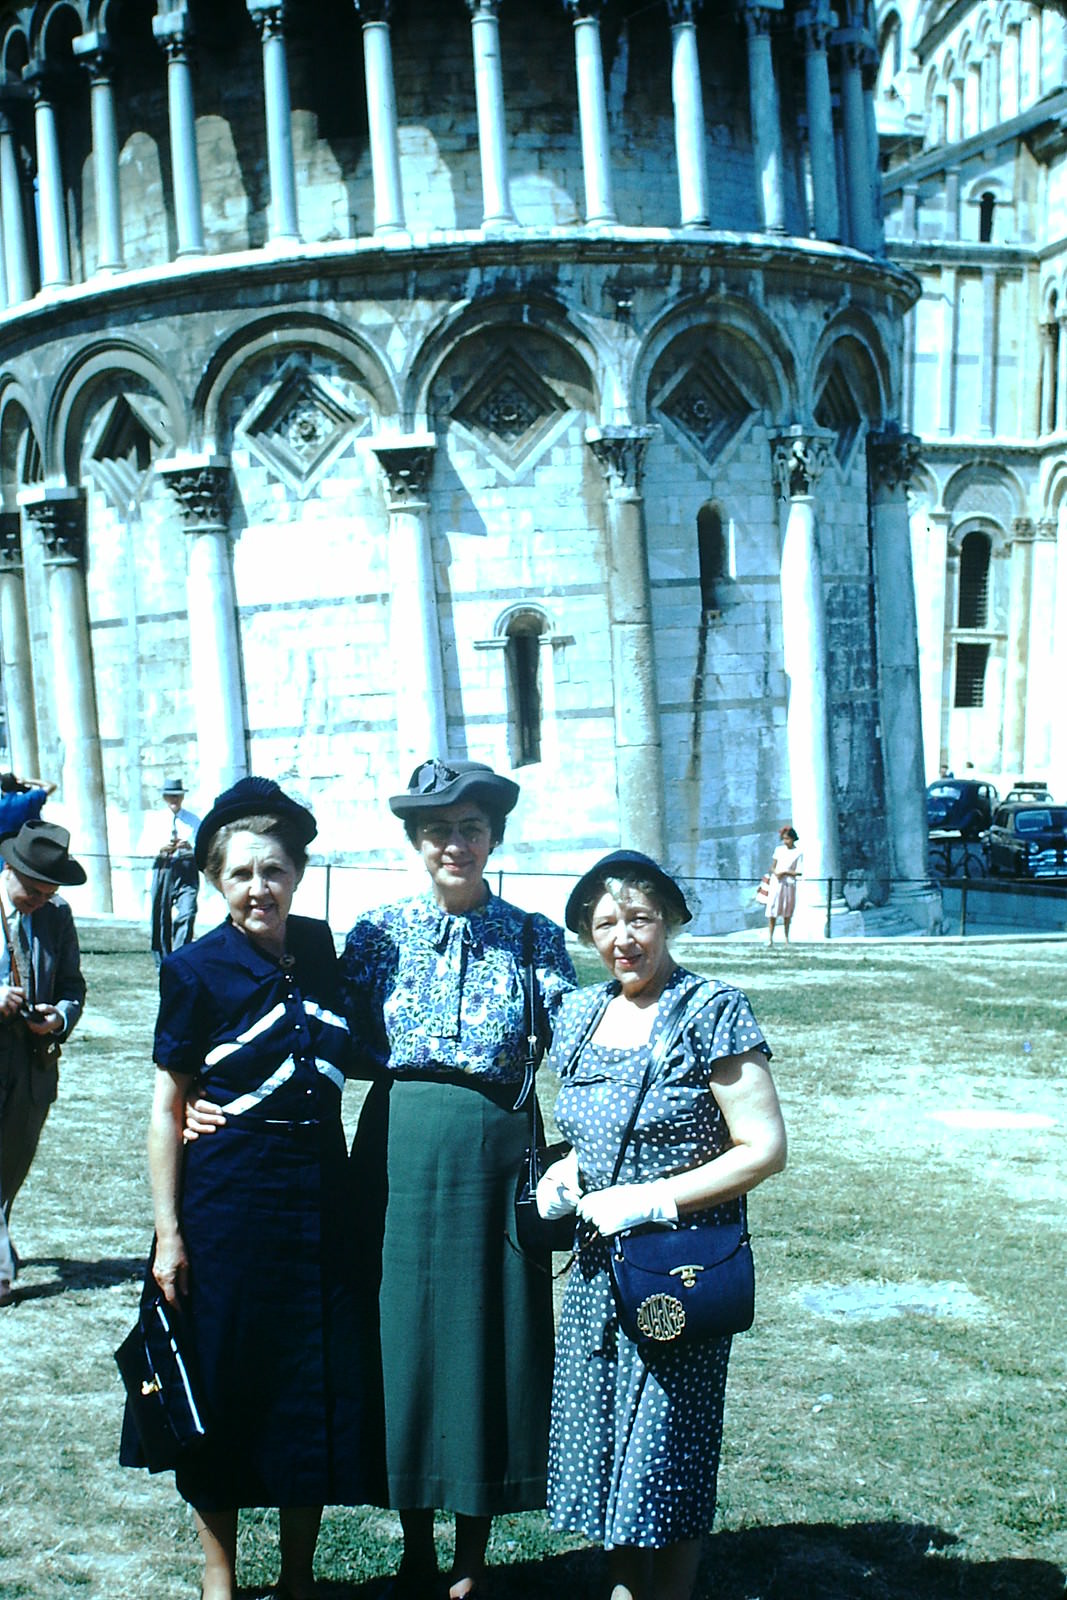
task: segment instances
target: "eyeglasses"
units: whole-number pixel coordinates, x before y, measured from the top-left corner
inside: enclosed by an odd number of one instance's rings
[[[422,837],[436,847],[442,847],[448,844],[454,835],[458,834],[467,845],[479,845],[490,835],[489,824],[473,819],[455,824],[428,822],[421,824],[419,830]]]

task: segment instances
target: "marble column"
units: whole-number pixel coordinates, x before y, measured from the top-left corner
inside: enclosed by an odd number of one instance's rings
[[[185,10],[153,17],[153,33],[167,55],[168,107],[171,160],[178,256],[202,254],[205,249],[192,77],[189,55],[193,34],[192,23]]]
[[[406,229],[400,165],[396,100],[392,59],[390,26],[391,0],[354,0],[362,26],[369,137],[374,197],[374,229],[376,234],[394,233]]]
[[[868,436],[869,504],[873,556],[878,678],[885,797],[890,853],[890,902],[906,907],[911,918],[928,932],[940,923],[940,901],[928,878],[924,759],[918,629],[907,498],[907,484],[918,468],[920,447],[917,437],[894,428]]]
[[[1009,572],[1009,607],[1005,662],[1001,771],[1010,776],[1022,775],[1024,763],[1029,641],[1035,529],[1033,519],[1018,516],[1013,520]]]
[[[605,0],[564,0],[564,4],[573,17],[580,128],[585,196],[585,222],[590,225],[611,225],[617,220],[613,197],[606,97],[600,34],[599,16]]]
[[[0,211],[2,215],[3,249],[9,306],[19,304],[32,298],[34,291],[27,237],[18,148],[12,122],[6,111],[0,109]]]
[[[878,54],[868,41],[864,46],[861,57],[861,76],[863,107],[866,133],[867,170],[872,231],[872,251],[877,254],[885,254],[885,234],[881,171],[875,99],[879,60]]]
[[[607,581],[613,681],[617,784],[621,841],[663,862],[668,844],[659,703],[644,504],[640,483],[646,449],[658,430],[653,427],[610,426],[586,431],[586,441],[606,476],[609,549]]]
[[[940,276],[941,329],[938,345],[938,432],[944,436],[953,432],[955,371],[958,313],[957,270],[951,267],[943,267]]]
[[[821,927],[827,898],[827,879],[841,885],[838,813],[832,773],[828,644],[814,486],[831,459],[832,436],[822,430],[797,425],[773,440],[773,472],[786,508],[779,564],[784,664],[787,681],[787,744],[790,770],[791,820],[799,835],[804,855],[803,877],[798,883],[798,913],[804,913],[805,932],[816,934]]]
[[[378,440],[373,447],[387,482],[389,519],[389,558],[391,582],[390,639],[395,668],[398,768],[402,772],[431,757],[445,758],[449,754],[445,701],[442,648],[427,494],[437,440],[432,433]]]
[[[112,903],[103,771],[85,573],[86,547],[86,503],[83,491],[74,487],[35,487],[23,490],[18,497],[25,517],[43,541],[51,635],[50,671],[61,760],[60,799],[72,839],[72,851],[85,866],[88,878],[83,904],[95,912],[110,912]]]
[[[37,167],[41,289],[68,287],[72,282],[69,245],[66,223],[58,122],[53,97],[54,80],[42,65],[35,63],[24,70],[24,77],[34,102],[34,121]]]
[[[785,225],[780,105],[774,67],[771,32],[773,23],[780,13],[768,7],[744,1],[738,14],[745,30],[747,45],[749,102],[758,215],[761,229],[774,232],[785,232]]]
[[[817,238],[838,243],[841,238],[841,223],[838,200],[831,90],[826,49],[829,27],[828,19],[813,9],[798,16],[798,34],[804,51],[806,98],[809,134],[808,138],[813,190],[814,231]]]
[[[1041,374],[1041,401],[1040,432],[1045,435],[1054,431],[1056,399],[1056,344],[1052,327],[1046,323],[1040,326]]]
[[[239,630],[229,527],[232,475],[229,458],[210,455],[178,455],[155,466],[175,497],[184,531],[189,535],[187,585],[189,655],[199,760],[197,790],[206,797],[214,796],[248,773]]]
[[[667,0],[672,39],[672,94],[681,222],[682,227],[707,227],[710,221],[705,121],[696,22],[703,0]]]
[[[246,7],[261,39],[268,157],[271,191],[270,239],[273,244],[299,241],[299,231],[288,66],[285,36],[286,0],[246,0]]]
[[[0,516],[0,650],[11,769],[20,775],[36,775],[40,772],[33,679],[26,609],[21,542],[21,519],[18,512],[2,512]]]
[[[939,774],[943,751],[946,680],[946,631],[948,624],[948,540],[952,514],[942,510],[924,510],[916,511],[911,522],[912,563],[915,579],[919,658],[921,716],[926,781],[933,781]]]
[[[978,433],[987,438],[994,433],[994,422],[996,405],[997,300],[997,274],[994,268],[985,266],[982,270],[982,341],[979,359],[979,414]]]
[[[845,166],[851,229],[850,243],[860,250],[873,254],[877,247],[877,227],[873,200],[867,123],[862,76],[864,40],[857,30],[843,30],[834,37],[840,48],[840,78],[845,147]]]
[[[1055,678],[1056,522],[1044,517],[1036,525],[1032,551],[1027,687],[1025,711],[1024,758],[1027,773],[1047,774],[1052,755],[1055,723],[1062,717],[1061,679]]]
[[[1067,495],[1060,502],[1057,513],[1055,610],[1053,631],[1054,655],[1052,666],[1052,680],[1058,687],[1067,682]],[[1061,702],[1051,728],[1051,746],[1048,776],[1051,792],[1059,798],[1067,795],[1067,718],[1063,715]]]
[[[1057,349],[1055,409],[1053,426],[1054,430],[1061,433],[1067,431],[1067,317],[1060,316],[1057,320],[1056,345]]]
[[[514,224],[515,219],[510,200],[507,164],[507,140],[503,92],[499,27],[500,0],[466,0],[471,16],[479,148],[483,197],[483,228]]]
[[[73,53],[90,72],[90,104],[97,231],[97,271],[109,273],[122,270],[124,261],[119,172],[119,154],[113,86],[114,58],[107,33],[93,31],[74,38]]]

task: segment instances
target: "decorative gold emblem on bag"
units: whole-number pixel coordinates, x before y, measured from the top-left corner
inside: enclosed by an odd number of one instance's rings
[[[637,1327],[643,1337],[659,1342],[668,1342],[679,1337],[685,1325],[686,1315],[682,1303],[672,1295],[657,1293],[645,1299],[638,1307],[636,1317]]]
[[[695,1286],[697,1274],[703,1272],[704,1266],[697,1264],[685,1264],[670,1268],[670,1275],[680,1277],[683,1286],[687,1289],[691,1289]]]
[[[161,1392],[162,1388],[162,1383],[158,1376],[154,1374],[151,1380],[143,1380],[141,1386],[141,1393],[143,1397],[147,1397],[153,1394]]]

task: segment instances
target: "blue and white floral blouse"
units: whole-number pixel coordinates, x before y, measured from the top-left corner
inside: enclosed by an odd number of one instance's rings
[[[386,1066],[393,1072],[463,1072],[500,1083],[521,1081],[524,1072],[525,1028],[521,971],[525,912],[490,893],[485,905],[463,914],[448,914],[430,894],[384,906],[358,920],[348,936],[342,960],[347,1011],[356,1043],[370,1071]],[[576,986],[576,978],[561,928],[539,914],[533,914],[534,964],[540,992],[550,1024],[564,995]]]

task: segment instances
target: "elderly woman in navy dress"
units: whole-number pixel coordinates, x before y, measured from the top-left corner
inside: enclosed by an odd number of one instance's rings
[[[158,1070],[148,1143],[156,1229],[153,1275],[167,1300],[186,1303],[204,1381],[210,1439],[176,1476],[178,1490],[192,1505],[205,1559],[202,1600],[234,1600],[238,1506],[280,1506],[282,1567],[277,1600],[308,1600],[314,1592],[312,1565],[322,1503],[362,1503],[379,1493],[373,1307],[360,1309],[355,1292],[353,1220],[344,1205],[348,1157],[339,1112],[342,1085],[353,1061],[349,1028],[341,1013],[336,956],[327,924],[288,914],[316,828],[313,816],[268,780],[248,777],[220,796],[196,836],[196,862],[225,897],[230,917],[221,925],[163,962],[154,1052]],[[221,1126],[183,1151],[186,1098],[194,1085],[221,1110]],[[141,1464],[127,1436],[122,1456],[127,1465]]]
[[[479,763],[427,761],[414,773],[407,791],[389,800],[430,876],[426,894],[372,912],[354,925],[342,956],[348,1010],[355,1037],[383,1072],[364,1109],[353,1153],[364,1215],[375,1205],[369,1176],[385,1151],[387,1180],[380,1298],[389,1501],[400,1513],[406,1544],[394,1591],[419,1600],[432,1593],[438,1569],[432,1535],[435,1506],[456,1513],[455,1554],[448,1580],[451,1600],[474,1594],[482,1570],[492,1515],[544,1506],[553,1329],[550,1275],[513,1245],[514,1180],[527,1139],[527,1116],[513,1109],[524,1072],[525,1037],[522,974],[527,923],[543,1015],[549,1021],[576,980],[560,927],[498,899],[485,882],[485,868],[520,792],[514,783]]]
[[[549,1062],[563,1075],[554,1115],[574,1150],[545,1174],[538,1189],[538,1208],[548,1217],[575,1211],[589,1239],[568,1279],[558,1333],[550,1451],[548,1504],[554,1525],[599,1541],[608,1549],[613,1600],[690,1600],[704,1536],[712,1525],[730,1339],[722,1337],[698,1344],[637,1347],[618,1326],[607,1266],[607,1237],[627,1228],[715,1210],[784,1166],[787,1139],[768,1063],[770,1052],[743,993],[677,966],[667,945],[670,932],[691,918],[682,891],[654,861],[634,851],[618,851],[604,858],[580,880],[567,902],[566,925],[595,947],[612,977],[607,984],[567,996],[558,1018]],[[614,1161],[648,1058],[677,995],[688,997],[663,1066],[643,1102],[618,1178],[612,1185]]]

